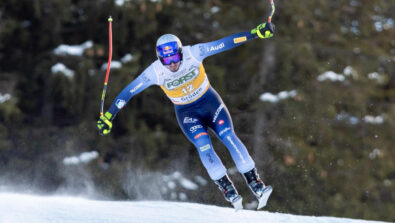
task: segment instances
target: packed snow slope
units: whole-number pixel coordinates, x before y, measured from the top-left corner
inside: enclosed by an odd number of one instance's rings
[[[192,203],[157,201],[100,201],[71,197],[50,197],[8,193],[0,193],[0,223],[152,223],[194,223],[198,222],[209,223],[235,223],[266,222],[275,223],[279,222],[294,223],[371,223],[378,221],[370,221],[342,218],[326,217],[301,216],[261,211],[242,210],[235,213],[234,208],[226,207],[222,207]]]

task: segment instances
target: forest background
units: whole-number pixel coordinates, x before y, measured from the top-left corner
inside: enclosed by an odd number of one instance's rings
[[[0,189],[49,194],[66,193],[104,199],[131,200],[154,199],[177,200],[229,206],[205,171],[193,146],[183,135],[177,124],[172,104],[158,87],[151,87],[132,99],[116,117],[111,135],[100,137],[96,127],[108,53],[108,15],[113,17],[113,63],[106,98],[105,109],[109,106],[120,91],[156,59],[154,48],[157,38],[164,33],[173,33],[180,37],[184,45],[213,41],[238,32],[247,31],[266,21],[270,11],[270,1],[207,0],[203,1],[147,0],[50,0],[1,0],[0,5]],[[204,64],[211,83],[220,94],[232,114],[236,132],[249,150],[264,181],[275,188],[266,211],[311,215],[324,215],[378,220],[395,221],[395,137],[395,55],[394,0],[349,0],[317,1],[299,0],[287,1],[275,0],[277,10],[272,20],[276,27],[275,37],[265,40],[256,39],[229,51],[207,58]],[[231,157],[218,139],[212,137],[214,148],[229,169],[229,173],[248,205],[254,200],[243,179],[235,170]],[[58,53],[62,46],[78,46],[84,49],[80,54]],[[93,159],[85,162],[81,154],[90,155]]]

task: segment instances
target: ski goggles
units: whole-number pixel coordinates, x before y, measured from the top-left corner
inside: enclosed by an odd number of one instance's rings
[[[181,53],[176,53],[176,54],[171,56],[165,57],[160,57],[160,61],[161,61],[163,65],[170,65],[172,63],[179,63],[177,62],[181,61]]]

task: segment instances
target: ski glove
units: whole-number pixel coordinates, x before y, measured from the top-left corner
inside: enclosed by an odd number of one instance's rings
[[[99,134],[102,135],[106,135],[110,133],[112,128],[112,119],[111,121],[112,114],[108,112],[106,112],[103,117],[102,115],[97,122],[97,126],[99,130]]]
[[[271,23],[262,23],[255,28],[251,30],[251,34],[256,35],[260,38],[264,39],[265,38],[269,38],[273,36],[274,34],[274,28],[275,28],[273,24]]]

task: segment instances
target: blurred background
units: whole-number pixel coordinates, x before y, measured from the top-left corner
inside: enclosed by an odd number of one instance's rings
[[[229,206],[206,172],[193,145],[185,138],[178,126],[172,104],[158,86],[153,86],[133,98],[115,119],[113,130],[109,136],[99,136],[96,126],[108,57],[108,15],[113,16],[113,59],[106,98],[105,110],[122,89],[156,59],[155,48],[156,39],[164,33],[178,34],[184,45],[213,41],[238,32],[247,31],[266,21],[271,9],[269,0],[238,1],[234,0],[181,1],[173,0],[1,0],[0,5],[0,190],[46,194],[69,194],[107,200],[171,200]],[[236,131],[249,150],[264,181],[275,188],[266,211],[310,215],[322,215],[391,221],[395,221],[395,75],[395,55],[394,0],[343,0],[323,1],[295,0],[291,1],[275,0],[276,12],[272,20],[276,27],[275,37],[267,40],[253,40],[239,47],[208,58],[204,62],[211,84],[222,96],[232,115]],[[219,140],[213,137],[213,145],[229,171],[230,176],[244,197],[246,208],[254,207],[254,198],[234,166],[230,156]]]

